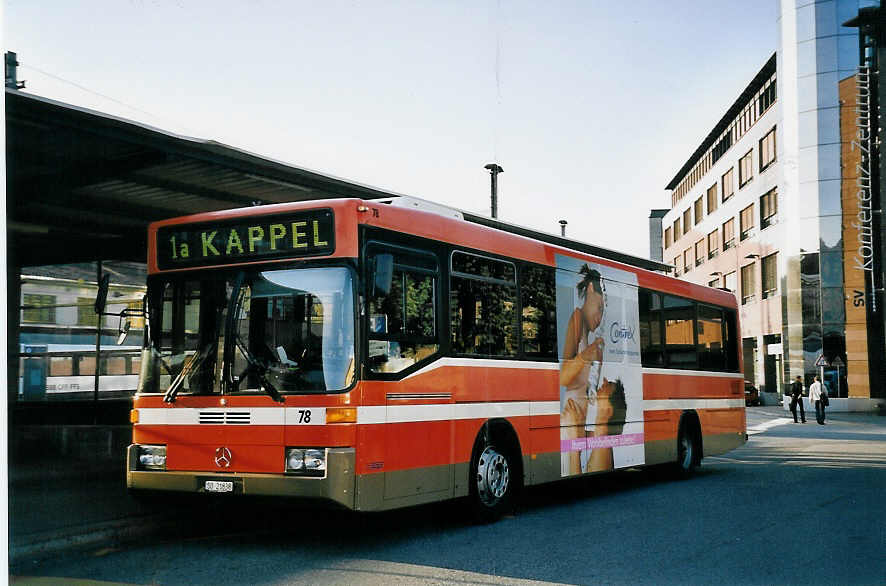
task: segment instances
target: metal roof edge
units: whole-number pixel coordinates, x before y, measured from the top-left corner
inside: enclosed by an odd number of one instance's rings
[[[400,194],[294,165],[275,159],[267,157],[213,140],[182,135],[143,123],[83,107],[62,102],[46,97],[6,87],[7,111],[10,104],[10,98],[39,103],[64,111],[70,114],[98,120],[153,138],[173,143],[191,157],[201,152],[223,158],[240,162],[247,162],[255,168],[252,172],[263,171],[270,177],[291,182],[297,179],[307,179],[332,187],[339,187],[368,199],[402,196]]]
[[[745,104],[749,98],[776,70],[776,54],[775,51],[735,101],[716,124],[710,132],[672,179],[666,186],[665,190],[672,190],[676,188],[682,178],[691,170],[692,166],[696,163],[719,136]]]
[[[569,239],[551,234],[463,211],[464,220],[477,224],[534,239],[568,249],[652,271],[670,273],[674,266],[649,259],[628,254],[583,242]]]

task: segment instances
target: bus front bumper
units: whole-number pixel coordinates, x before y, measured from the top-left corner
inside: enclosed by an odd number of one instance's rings
[[[133,490],[186,492],[191,493],[212,493],[207,488],[207,481],[214,481],[216,487],[221,483],[231,483],[233,494],[289,497],[328,500],[353,510],[355,506],[355,450],[351,448],[329,448],[327,458],[327,473],[323,478],[276,474],[199,471],[150,471],[137,469],[136,445],[130,445],[127,450],[127,465],[126,476],[127,488]]]

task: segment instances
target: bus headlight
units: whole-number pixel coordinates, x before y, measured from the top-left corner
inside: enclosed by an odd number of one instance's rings
[[[138,468],[145,470],[166,470],[166,457],[167,449],[165,445],[140,445],[137,452],[138,456]]]
[[[326,469],[326,450],[321,448],[297,448],[287,447],[285,453],[285,472],[289,474],[307,476],[324,476]]]

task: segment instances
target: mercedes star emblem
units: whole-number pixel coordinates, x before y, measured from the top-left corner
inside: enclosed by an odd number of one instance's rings
[[[226,468],[230,467],[232,460],[232,454],[230,450],[226,447],[221,447],[216,449],[215,454],[215,459],[214,459],[216,466],[222,468]]]

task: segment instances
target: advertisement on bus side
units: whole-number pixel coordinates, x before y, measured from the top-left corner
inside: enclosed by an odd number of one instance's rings
[[[560,427],[561,477],[639,465],[645,462],[643,412],[643,399],[637,279],[633,273],[557,254],[556,288],[558,356],[560,367]]]

